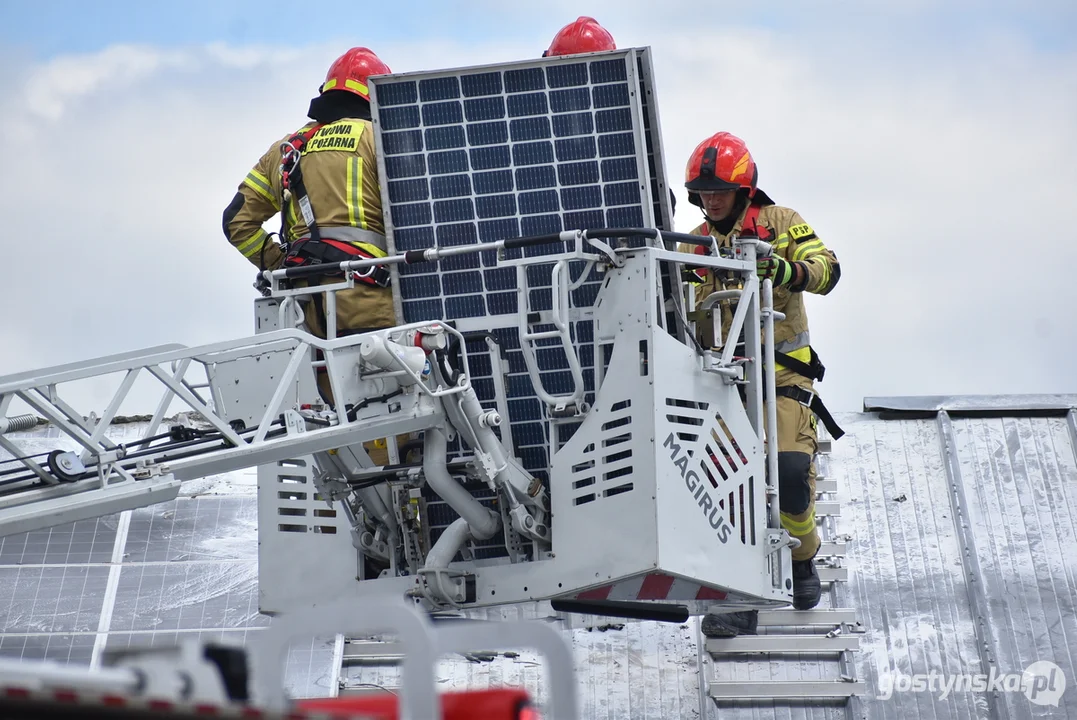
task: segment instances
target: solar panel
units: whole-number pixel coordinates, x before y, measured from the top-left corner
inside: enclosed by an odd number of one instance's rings
[[[401,74],[372,78],[375,124],[389,247],[392,252],[476,244],[574,229],[656,227],[672,229],[648,49],[642,48],[442,71]],[[394,266],[394,292],[398,321],[406,323],[435,319],[453,320],[460,331],[493,335],[507,364],[506,389],[515,454],[531,473],[548,480],[549,420],[526,369],[517,330],[517,277],[515,267],[498,267],[495,252],[454,257],[437,263]],[[555,395],[572,391],[572,378],[564,352],[551,341],[539,341],[536,359],[545,389]],[[467,342],[474,386],[483,405],[494,407],[493,359],[483,336]],[[571,326],[583,370],[587,400],[593,400],[596,356],[591,322],[577,314]],[[551,264],[527,268],[529,307],[533,313],[551,309]],[[578,266],[571,277],[581,283],[571,292],[572,306],[583,311],[594,305],[602,277],[593,271],[584,279]],[[431,520],[435,533],[455,518],[455,513],[432,495]],[[555,244],[523,249],[528,257],[560,253],[566,249]],[[487,543],[493,555],[504,540],[498,536]],[[503,258],[519,259],[521,250],[504,251]]]

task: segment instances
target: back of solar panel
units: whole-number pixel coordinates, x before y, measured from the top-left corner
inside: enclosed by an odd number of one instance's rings
[[[576,229],[619,228],[672,228],[670,195],[665,178],[658,113],[648,48],[633,49],[439,71],[390,75],[371,79],[379,168],[390,252],[486,243]],[[484,406],[495,407],[495,363],[484,335],[492,335],[507,366],[506,388],[513,452],[530,472],[548,482],[550,421],[526,367],[520,347],[516,269],[498,266],[494,251],[401,267],[393,284],[398,323],[444,318],[475,338],[467,343],[473,383]],[[602,277],[592,271],[572,293],[572,334],[582,367],[587,401],[594,401],[596,359],[592,323],[587,314],[597,296]],[[550,393],[568,393],[572,382],[565,355],[556,342],[539,342],[537,352],[541,382]],[[551,264],[527,268],[529,310],[551,310]],[[438,498],[428,494],[432,541],[457,515]],[[478,559],[506,556],[502,533],[475,550]],[[528,255],[563,253],[567,248],[553,244],[524,249]],[[468,488],[489,504],[493,496],[484,484]],[[567,441],[576,426],[562,423],[559,442]],[[519,257],[520,250],[507,250],[502,258]]]

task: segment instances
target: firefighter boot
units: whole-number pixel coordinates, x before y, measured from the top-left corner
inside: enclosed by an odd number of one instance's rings
[[[744,634],[757,635],[758,611],[746,611],[717,614],[706,614],[701,620],[701,630],[704,636],[712,638],[729,638]]]
[[[813,559],[799,561],[793,560],[792,565],[793,587],[793,606],[799,610],[807,610],[815,607],[821,599],[821,584]]]

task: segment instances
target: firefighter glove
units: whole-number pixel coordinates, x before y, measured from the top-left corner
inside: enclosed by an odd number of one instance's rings
[[[803,273],[803,269],[797,268],[798,263],[792,263],[779,256],[772,256],[757,259],[757,274],[760,280],[772,279],[774,287],[791,284],[798,275],[798,270]]]
[[[258,273],[255,281],[253,284],[254,288],[264,297],[270,297],[272,293],[270,282],[264,277],[262,273]]]

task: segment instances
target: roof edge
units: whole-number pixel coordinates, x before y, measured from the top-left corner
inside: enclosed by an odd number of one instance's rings
[[[866,397],[863,404],[864,412],[878,412],[882,418],[893,417],[906,418],[910,416],[929,417],[944,411],[954,415],[985,416],[1063,416],[1077,408],[1077,394],[1028,394],[1024,395],[977,395]]]

